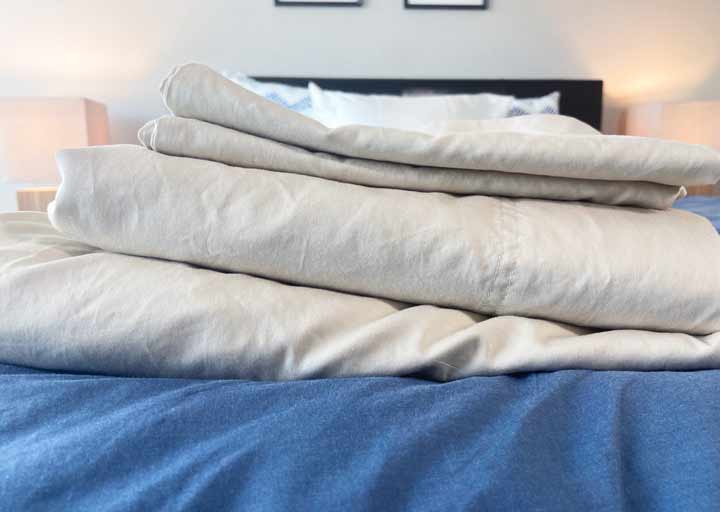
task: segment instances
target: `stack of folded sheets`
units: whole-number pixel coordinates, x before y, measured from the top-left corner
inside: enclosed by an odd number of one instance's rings
[[[363,126],[328,127],[253,94],[202,65],[192,64],[178,67],[161,83],[162,98],[172,115],[148,123],[138,134],[144,147],[125,145],[65,150],[57,156],[63,182],[48,214],[8,214],[0,222],[0,362],[54,369],[125,375],[219,378],[286,379],[333,376],[414,374],[439,380],[523,371],[577,368],[638,370],[720,368],[720,238],[705,218],[670,208],[687,186],[714,183],[720,178],[720,155],[709,148],[659,140],[602,135],[579,121],[559,116],[535,116],[452,125],[440,135]]]

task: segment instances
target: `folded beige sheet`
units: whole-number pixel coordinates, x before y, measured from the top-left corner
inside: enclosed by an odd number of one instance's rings
[[[63,181],[49,215],[55,227],[68,237],[109,251],[181,261],[221,270],[246,273],[288,282],[413,303],[452,307],[485,314],[536,317],[599,328],[631,328],[704,334],[720,330],[720,239],[707,219],[682,211],[636,209],[576,203],[472,196],[456,197],[445,194],[370,188],[289,173],[239,168],[201,160],[166,156],[135,146],[112,146],[63,151],[58,159]]]
[[[637,181],[614,181],[556,177],[493,171],[471,171],[458,169],[422,167],[396,163],[344,157],[332,154],[316,152],[198,120],[168,116],[147,123],[139,132],[139,139],[147,148],[169,155],[198,158],[237,166],[296,173],[363,185],[421,191],[513,197],[529,197],[554,200],[583,201],[615,205],[630,205],[647,208],[666,209],[671,207],[675,200],[685,195],[684,187]],[[519,120],[512,118],[513,124],[507,128],[519,128]],[[546,116],[548,120],[557,121],[556,116]],[[525,129],[533,119],[525,119]]]
[[[625,330],[600,332],[542,320],[505,316],[495,318],[431,306],[417,306],[311,288],[292,286],[242,274],[225,274],[180,263],[103,252],[60,235],[41,213],[0,214],[0,362],[57,370],[137,376],[206,378],[285,379],[370,375],[403,375],[413,373],[437,380],[515,372],[583,368],[589,369],[676,370],[720,368],[720,334],[698,337],[681,334]],[[126,227],[130,231],[142,220],[130,210]],[[120,215],[119,203],[107,206]]]
[[[604,136],[570,118],[544,117],[481,122],[451,127],[441,136],[357,126],[330,129],[250,93],[201,65],[177,67],[162,85],[163,99],[176,117],[157,120],[141,130],[140,139],[152,150],[128,145],[65,150],[57,157],[63,181],[47,218],[38,214],[0,214],[0,361],[52,369],[149,376],[279,379],[337,376],[418,374],[441,380],[512,372],[574,368],[643,370],[720,368],[720,238],[705,218],[668,208],[683,186],[716,182],[720,174],[720,155],[709,148],[647,139]],[[529,199],[525,194],[565,201]]]
[[[174,69],[161,85],[161,92],[167,108],[176,116],[204,121],[268,139],[308,149],[350,157],[425,166],[471,170],[486,170],[557,177],[598,180],[643,181],[678,186],[716,183],[720,178],[720,153],[708,147],[646,138],[600,135],[578,121],[549,116],[528,119],[494,120],[478,124],[474,130],[457,131],[437,136],[422,133],[355,125],[330,129],[317,122],[258,96],[201,64],[188,64]]]

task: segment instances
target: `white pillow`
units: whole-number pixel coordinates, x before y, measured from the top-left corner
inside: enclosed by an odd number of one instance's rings
[[[533,98],[516,98],[514,99],[507,117],[512,117],[537,114],[552,114],[556,115],[560,113],[559,103],[561,94],[557,90],[545,96]]]
[[[312,104],[309,92],[307,87],[292,86],[275,82],[260,82],[242,73],[222,71],[222,75],[227,78],[253,92],[287,108],[308,116],[313,117],[312,112]]]
[[[344,125],[359,124],[419,131],[423,126],[443,121],[493,119],[506,117],[514,101],[514,97],[487,93],[475,94],[425,96],[412,96],[408,97],[381,95],[368,95],[324,90],[311,81],[309,87],[314,117],[327,126],[332,128]]]

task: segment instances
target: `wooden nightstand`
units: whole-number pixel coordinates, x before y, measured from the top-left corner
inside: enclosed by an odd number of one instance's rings
[[[17,190],[16,194],[18,209],[18,211],[47,211],[47,207],[54,199],[57,191],[57,187],[35,187],[33,188],[26,188]]]
[[[720,196],[720,185],[706,185],[704,186],[687,187],[688,195],[693,195],[716,196]]]

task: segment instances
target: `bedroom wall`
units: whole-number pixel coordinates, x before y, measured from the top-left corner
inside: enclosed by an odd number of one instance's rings
[[[35,0],[30,2],[0,1],[0,96],[25,95],[63,95],[84,96],[107,103],[111,120],[113,142],[135,142],[134,132],[146,120],[164,112],[155,86],[173,64],[197,60],[219,68],[245,71],[252,74],[361,77],[516,78],[603,78],[606,82],[605,131],[616,132],[620,109],[629,103],[654,100],[720,99],[720,10],[716,0],[609,0],[589,2],[574,0],[493,0],[489,11],[403,10],[401,0],[367,0],[364,8],[275,8],[271,0]],[[11,187],[0,185],[0,210],[15,209]]]

